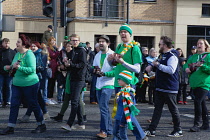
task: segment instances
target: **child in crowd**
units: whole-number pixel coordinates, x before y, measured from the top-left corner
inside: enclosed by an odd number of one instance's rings
[[[66,77],[66,71],[63,70],[65,69],[61,69],[61,66],[58,66],[57,79],[57,101],[59,104],[62,103],[63,99],[63,95],[65,86],[66,79],[65,81]]]
[[[122,87],[119,93],[116,94],[117,106],[116,115],[114,114],[111,116],[115,116],[116,121],[115,119],[113,134],[114,136],[113,140],[119,140],[123,139],[124,140],[128,140],[127,132],[127,128],[131,130],[136,137],[137,140],[148,140],[148,138],[146,137],[144,132],[135,117],[140,111],[135,107],[135,91],[130,85],[132,78],[132,73],[126,70],[125,70],[121,72],[118,77],[118,82],[121,87]]]

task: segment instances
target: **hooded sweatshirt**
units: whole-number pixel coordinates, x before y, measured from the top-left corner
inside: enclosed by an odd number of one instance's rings
[[[184,71],[187,68],[189,68],[189,64],[198,62],[205,54],[207,54],[205,58],[202,60],[204,60],[204,64],[194,72],[190,74],[189,78],[190,86],[191,87],[194,89],[199,87],[204,89],[209,90],[210,88],[210,54],[208,53],[205,53],[201,54],[195,54],[190,57],[187,62],[184,66]]]
[[[71,78],[71,81],[85,81],[85,76],[87,68],[86,69],[87,65],[87,53],[84,47],[85,47],[84,43],[80,43],[79,46],[73,48],[73,50],[68,54],[67,55],[68,59],[72,60],[70,62],[70,68],[68,68],[66,69],[70,71]]]

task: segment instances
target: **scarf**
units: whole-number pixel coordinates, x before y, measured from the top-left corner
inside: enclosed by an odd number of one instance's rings
[[[137,42],[133,41],[131,41],[131,42],[127,44],[123,44],[123,49],[120,53],[122,56],[130,49],[134,46],[136,45],[139,46],[141,45]]]
[[[135,94],[135,90],[128,85],[128,86],[121,88],[121,91],[116,94],[116,98],[115,99],[119,98],[120,95],[122,95],[122,99],[123,103],[124,112],[127,124],[128,124],[128,129],[133,130],[134,125],[133,127],[131,119],[131,114],[134,115],[138,115],[140,111],[136,108],[131,98],[130,92],[133,92],[131,93]],[[113,110],[113,112],[112,117],[116,115],[116,111],[114,110],[118,110],[117,109],[115,105],[116,105],[116,100],[115,103]]]

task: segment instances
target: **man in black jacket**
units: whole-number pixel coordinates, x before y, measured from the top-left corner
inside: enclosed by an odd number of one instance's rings
[[[4,66],[7,65],[11,65],[13,59],[16,53],[14,50],[10,49],[10,40],[8,38],[4,38],[2,41],[2,45],[0,49],[0,105],[2,102],[3,101],[3,105],[5,105],[9,104],[10,100],[11,93],[12,77],[9,76],[9,73],[4,70]],[[2,100],[2,96],[6,98],[3,98],[3,100]],[[3,88],[4,86],[4,90]]]
[[[78,128],[81,129],[85,129],[85,128],[82,111],[80,105],[80,94],[85,84],[85,76],[87,68],[87,54],[84,48],[86,44],[80,43],[80,38],[78,35],[74,34],[73,33],[70,37],[71,43],[73,47],[73,50],[69,53],[68,60],[67,65],[66,63],[67,69],[70,73],[70,85],[71,105],[71,112],[68,120],[66,125],[62,126],[62,130],[63,129],[70,131],[76,128],[73,126],[75,119],[76,115],[77,115],[78,121]]]

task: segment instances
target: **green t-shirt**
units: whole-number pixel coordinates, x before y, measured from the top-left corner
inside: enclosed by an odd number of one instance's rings
[[[18,52],[15,56],[13,60],[12,65],[18,61],[16,60],[21,60],[20,65],[20,66],[17,70],[13,78],[13,85],[22,87],[29,86],[33,85],[39,82],[38,75],[37,77],[36,70],[36,59],[34,53],[30,50],[28,50],[25,55]]]
[[[101,54],[100,67],[101,69],[104,63],[105,57],[106,59],[106,54]]]
[[[141,46],[139,45],[133,45],[133,47],[128,50],[123,56],[123,60],[128,63],[133,65],[138,63],[141,64],[142,62],[142,55],[139,47]],[[126,70],[130,71],[121,64],[118,64],[116,67],[114,73],[115,71],[115,81],[114,86],[117,87],[121,87],[118,84],[117,78],[120,72],[124,71],[122,70]],[[120,54],[124,48],[123,43],[122,43],[118,45],[115,52],[116,53]],[[135,85],[136,84],[135,79],[136,78],[133,78],[131,84]],[[133,75],[131,76],[135,77],[135,73],[133,71],[132,73]]]

